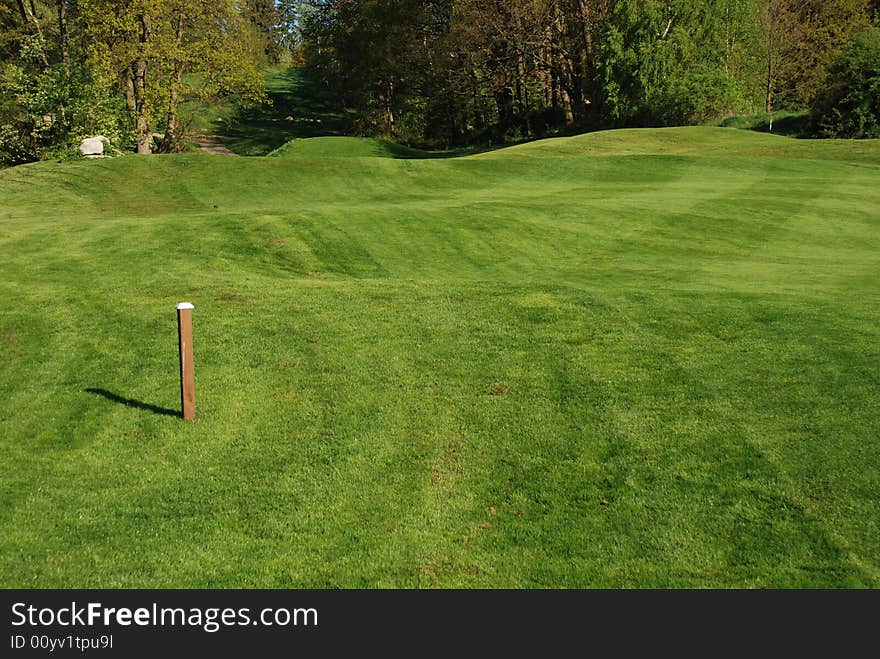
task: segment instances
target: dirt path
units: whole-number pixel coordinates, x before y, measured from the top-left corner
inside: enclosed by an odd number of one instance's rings
[[[238,155],[227,148],[214,136],[204,135],[195,136],[201,150],[215,155],[234,156]]]

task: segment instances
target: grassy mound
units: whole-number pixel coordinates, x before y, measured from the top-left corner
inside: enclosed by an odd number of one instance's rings
[[[771,113],[760,113],[752,115],[735,115],[720,121],[717,125],[724,127],[768,133],[795,137],[806,136],[809,120],[809,113],[805,111],[789,111],[784,110]]]
[[[387,140],[375,138],[363,138],[343,136],[330,136],[291,140],[269,155],[284,157],[334,158],[347,157],[376,157],[409,158],[430,157],[430,153],[406,147]]]
[[[221,158],[203,154],[37,164],[0,171],[0,577],[0,586],[99,587],[538,587],[880,587],[880,276],[880,142],[808,142],[718,128],[616,131],[540,142],[462,158],[400,158],[383,142],[346,139],[302,140],[270,158]],[[175,303],[194,302],[197,420],[188,424],[175,417],[178,402]]]

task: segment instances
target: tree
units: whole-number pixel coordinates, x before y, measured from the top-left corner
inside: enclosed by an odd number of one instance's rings
[[[281,9],[274,0],[246,0],[244,7],[244,15],[253,26],[261,43],[262,52],[269,62],[277,63],[283,47],[280,26],[282,18]]]
[[[279,60],[286,55],[288,59],[298,59],[298,51],[302,44],[302,25],[304,16],[308,14],[310,3],[300,0],[276,0],[275,4],[277,19],[276,28],[277,42],[280,49]]]
[[[408,112],[410,104],[424,98],[421,94],[429,62],[429,37],[425,29],[432,4],[431,0],[351,0],[316,3],[307,15],[304,29],[305,49],[309,66],[318,78],[323,78],[344,104],[358,108],[355,129],[391,137],[399,137],[401,112],[417,123],[422,111]],[[421,127],[414,132],[423,132]]]
[[[184,88],[203,93],[229,93],[239,95],[246,103],[261,100],[263,83],[259,63],[254,61],[244,18],[233,0],[132,0],[80,0],[85,23],[88,61],[101,77],[118,82],[126,101],[136,134],[137,154],[152,153],[153,134],[157,126],[165,126],[164,150],[175,149],[179,131],[177,107]],[[187,74],[195,74],[194,82],[187,84]]]
[[[817,93],[813,104],[811,122],[815,130],[822,136],[848,138],[880,138],[880,28],[871,27],[855,33],[846,44],[841,53],[831,65],[824,88]]]
[[[754,61],[746,54],[756,46],[750,22],[752,15],[750,0],[717,0],[707,3],[694,0],[654,0],[650,2],[624,1],[614,3],[603,21],[597,61],[597,97],[602,125],[671,125],[700,121],[750,109],[753,97],[748,84],[754,77]]]
[[[764,14],[763,28],[766,57],[766,111],[771,112],[777,107],[803,108],[808,106],[825,80],[828,68],[849,35],[867,24],[870,19],[867,0],[764,0],[759,10]]]
[[[0,0],[0,161],[12,164],[75,152],[78,139],[88,135],[103,134],[113,138],[117,145],[125,140],[125,130],[120,122],[119,107],[111,95],[95,85],[81,55],[82,30],[76,3],[72,0],[32,1]]]

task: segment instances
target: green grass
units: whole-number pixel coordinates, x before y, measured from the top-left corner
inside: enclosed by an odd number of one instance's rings
[[[538,142],[462,158],[414,160],[375,140],[299,141],[270,158],[225,158],[199,154],[28,165],[0,172],[0,587],[880,587],[880,143],[797,140],[718,128],[619,131]],[[178,420],[175,303],[194,302],[197,421]]]
[[[320,137],[292,139],[277,149],[271,151],[268,155],[276,157],[317,158],[330,158],[377,157],[407,159],[419,159],[455,158],[488,153],[504,147],[474,146],[476,147],[462,147],[445,150],[425,150],[400,144],[386,139],[343,136],[326,136]]]

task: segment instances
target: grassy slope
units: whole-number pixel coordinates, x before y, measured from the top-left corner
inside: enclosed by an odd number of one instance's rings
[[[423,160],[386,158],[377,144],[346,140],[300,144],[271,158],[233,159],[198,154],[25,166],[0,173],[0,586],[442,587],[620,586],[880,587],[880,143],[804,142],[726,129],[691,128],[603,133],[534,143],[466,158]],[[194,301],[198,420],[188,425],[168,413],[178,405],[175,302]]]
[[[346,112],[337,107],[326,89],[301,69],[294,67],[277,67],[266,70],[267,103],[252,108],[241,108],[228,98],[208,100],[192,99],[182,105],[183,122],[189,135],[213,135],[236,154],[247,156],[259,156],[282,153],[287,154],[294,149],[301,155],[334,157],[369,156],[385,156],[407,158],[445,158],[466,155],[491,147],[463,148],[440,151],[422,151],[381,139],[353,139],[342,137],[346,124]]]
[[[252,156],[266,155],[294,138],[306,138],[340,134],[344,121],[344,113],[333,107],[326,90],[298,68],[278,67],[266,70],[266,90],[268,103],[249,108],[240,108],[230,99],[217,99],[209,100],[191,99],[183,104],[182,111],[184,124],[190,133],[217,135],[228,148],[241,155]]]

